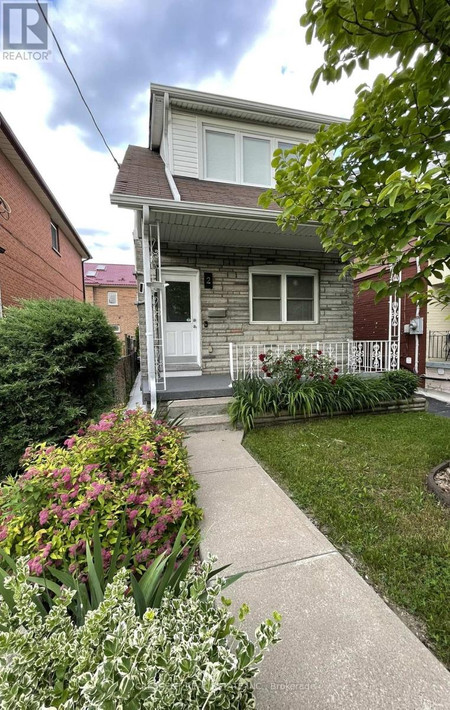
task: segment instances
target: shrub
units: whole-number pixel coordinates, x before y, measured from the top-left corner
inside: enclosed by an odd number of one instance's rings
[[[49,446],[42,444],[28,448],[25,454],[25,472],[15,479],[10,478],[0,487],[0,539],[5,552],[15,558],[24,555],[30,556],[29,567],[32,574],[41,575],[46,568],[67,566],[70,573],[76,572],[84,580],[86,569],[86,539],[91,544],[97,524],[101,542],[104,569],[108,570],[119,535],[122,516],[126,521],[126,534],[122,535],[118,552],[120,562],[133,544],[133,566],[137,575],[142,574],[153,559],[164,551],[170,551],[183,517],[186,521],[186,534],[189,539],[196,535],[201,512],[196,506],[194,494],[197,485],[189,473],[186,450],[183,445],[183,433],[177,428],[161,422],[142,410],[128,411],[121,409],[102,415],[99,422],[90,425],[67,439],[64,446]]]
[[[260,354],[259,359],[261,363],[261,371],[266,377],[280,380],[286,386],[291,383],[295,383],[300,380],[306,380],[310,381],[321,380],[336,380],[338,376],[339,370],[335,365],[335,361],[320,350],[311,351],[304,349],[292,349],[279,353],[269,350]]]
[[[241,423],[245,430],[250,430],[253,426],[255,416],[268,413],[276,415],[285,410],[292,416],[325,413],[332,414],[339,411],[351,412],[359,410],[372,408],[383,402],[407,399],[412,396],[418,384],[418,377],[407,371],[395,371],[373,378],[364,378],[354,375],[333,376],[322,379],[313,378],[305,380],[293,381],[283,378],[272,380],[247,377],[233,383],[233,398],[229,412],[233,424]]]
[[[256,630],[256,645],[236,626],[228,611],[229,600],[218,601],[222,586],[221,581],[209,586],[207,580],[211,570],[211,561],[203,562],[200,573],[191,572],[189,577],[181,586],[180,596],[176,598],[168,591],[163,598],[160,609],[147,611],[141,620],[135,613],[133,601],[125,596],[128,581],[126,570],[121,570],[106,590],[105,599],[95,611],[89,612],[84,626],[76,627],[67,613],[66,607],[73,593],[68,591],[50,613],[42,617],[34,602],[36,588],[26,582],[25,566],[21,565],[17,576],[9,579],[6,584],[14,595],[16,612],[9,614],[6,605],[0,606],[0,689],[1,707],[7,710],[57,707],[61,710],[81,710],[85,708],[169,710],[212,708],[255,708],[251,685],[266,648],[278,641],[279,616],[268,620]],[[243,607],[238,615],[243,618],[247,610]]]
[[[84,624],[87,613],[96,608],[103,602],[107,585],[111,583],[119,568],[126,568],[132,556],[132,547],[130,547],[123,564],[119,564],[118,555],[121,545],[121,532],[116,542],[107,575],[103,569],[101,541],[98,529],[94,529],[93,552],[86,540],[87,568],[87,582],[81,582],[68,572],[50,567],[49,569],[54,579],[29,575],[26,580],[39,586],[40,592],[34,596],[34,601],[43,615],[47,614],[63,595],[64,597],[68,589],[74,590],[74,595],[67,608],[78,626]],[[166,550],[158,556],[139,579],[130,573],[131,585],[127,593],[134,599],[136,612],[141,618],[148,608],[158,608],[165,593],[170,589],[174,595],[178,595],[183,582],[188,574],[194,558],[198,553],[198,537],[183,543],[185,524],[185,520],[179,530],[170,555]],[[0,554],[8,571],[0,568],[0,596],[8,606],[11,612],[15,613],[16,607],[13,595],[5,585],[6,577],[17,573],[18,564],[0,549]],[[223,589],[242,577],[244,573],[238,573],[227,577],[223,584]],[[229,564],[209,572],[208,580],[229,568]]]
[[[91,305],[64,299],[24,301],[20,307],[10,307],[5,310],[5,317],[0,320],[0,469],[3,475],[14,473],[18,468],[20,455],[29,442],[45,440],[57,442],[81,420],[98,415],[111,404],[111,393],[110,375],[119,356],[120,344],[101,310]]]

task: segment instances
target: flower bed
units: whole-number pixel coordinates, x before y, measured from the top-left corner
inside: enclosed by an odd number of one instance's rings
[[[14,558],[24,555],[29,556],[30,573],[40,576],[48,567],[65,567],[83,578],[86,572],[86,540],[91,542],[97,525],[101,539],[103,566],[107,571],[122,525],[126,532],[121,536],[119,562],[133,545],[132,569],[136,574],[142,574],[156,556],[165,550],[170,551],[183,518],[187,538],[195,538],[201,513],[195,502],[196,483],[190,474],[181,430],[153,418],[143,410],[131,411],[118,410],[102,415],[101,419],[67,439],[64,446],[48,446],[44,444],[28,448],[24,457],[24,472],[16,479],[8,478],[0,488],[0,539],[3,550]]]
[[[250,377],[235,381],[233,385],[233,399],[229,411],[232,422],[236,425],[241,424],[246,431],[252,429],[256,417],[264,415],[279,416],[282,412],[291,417],[350,412],[372,409],[381,404],[398,402],[411,399],[418,384],[418,377],[407,371],[392,371],[375,378],[362,378],[356,375],[346,375],[340,376],[333,363],[321,358],[321,353],[311,356],[312,361],[296,359],[302,354],[292,351],[275,360],[269,355],[260,358],[263,365],[269,363],[270,368],[266,374],[268,378]]]

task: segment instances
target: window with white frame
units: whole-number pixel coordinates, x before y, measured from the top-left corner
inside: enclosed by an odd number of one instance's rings
[[[271,136],[255,135],[241,131],[210,127],[205,126],[203,146],[204,154],[204,175],[205,179],[266,187],[271,185],[272,179],[272,171],[271,162],[274,150],[278,148],[285,150],[293,147],[296,143],[292,141],[278,139]]]
[[[314,269],[277,266],[251,267],[249,271],[250,311],[250,323],[318,323],[318,272]]]
[[[53,250],[57,252],[59,255],[60,251],[60,246],[59,233],[58,226],[52,222],[50,223],[51,227],[51,234],[52,246]]]
[[[108,291],[107,298],[107,302],[109,306],[117,306],[118,304],[118,293],[114,291]]]
[[[120,325],[118,325],[114,324],[113,326],[112,324],[113,331],[118,334],[119,334],[121,329],[120,330]]]

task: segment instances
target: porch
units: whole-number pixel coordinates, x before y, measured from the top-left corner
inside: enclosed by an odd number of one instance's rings
[[[389,339],[382,341],[352,341],[352,281],[340,278],[342,266],[337,254],[323,252],[314,224],[303,225],[294,233],[281,233],[272,213],[253,215],[245,218],[216,213],[210,215],[185,213],[186,205],[180,204],[178,213],[144,210],[141,216],[137,211],[135,234],[139,296],[142,383],[144,399],[153,409],[158,401],[229,396],[232,380],[247,375],[261,375],[259,354],[270,349],[277,352],[293,349],[300,352],[320,350],[330,357],[342,373],[379,373],[399,367],[398,303],[392,303],[392,325]]]

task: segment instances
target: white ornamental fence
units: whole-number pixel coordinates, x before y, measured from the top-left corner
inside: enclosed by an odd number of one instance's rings
[[[262,376],[260,354],[271,352],[278,357],[284,352],[293,350],[297,353],[316,353],[320,351],[325,355],[331,358],[341,373],[379,373],[399,369],[399,350],[397,338],[396,340],[344,341],[319,341],[308,343],[229,343],[230,371],[232,380],[247,376]]]

